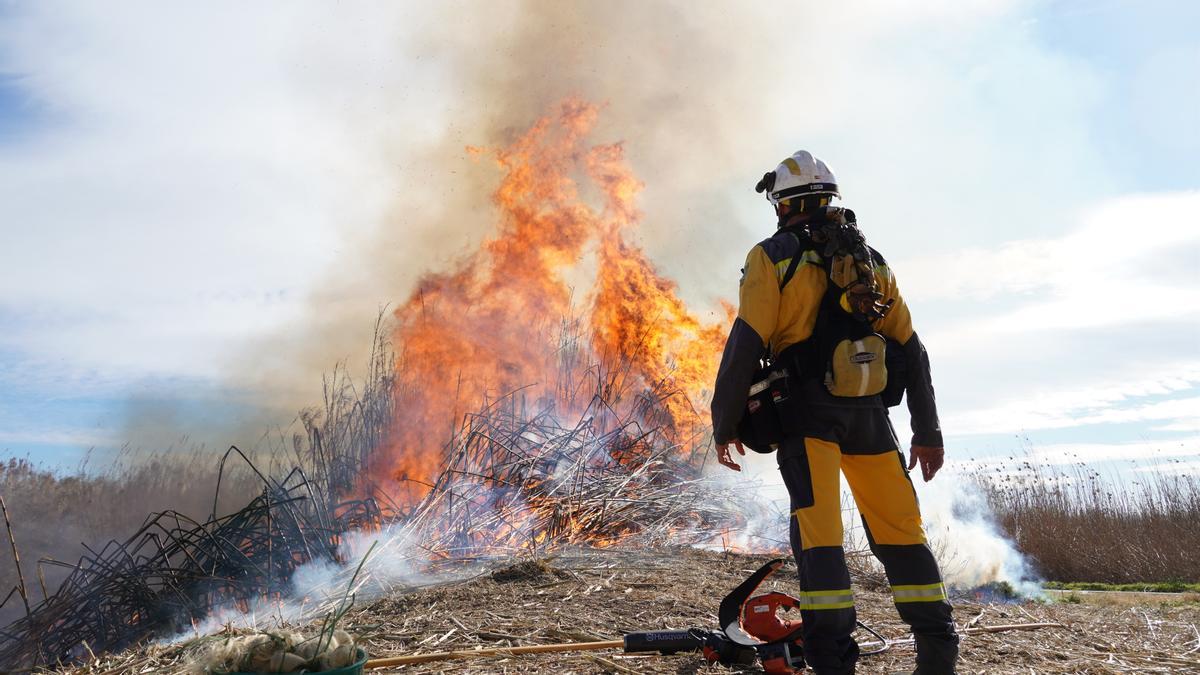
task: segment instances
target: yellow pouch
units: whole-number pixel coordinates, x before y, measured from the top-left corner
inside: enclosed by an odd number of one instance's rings
[[[831,394],[840,397],[864,397],[878,394],[883,391],[887,383],[887,371],[885,361],[886,343],[883,337],[877,334],[871,334],[857,340],[843,340],[837,344],[832,355],[830,366],[825,378],[825,385]]]

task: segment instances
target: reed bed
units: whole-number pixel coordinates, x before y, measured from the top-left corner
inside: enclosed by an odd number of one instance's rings
[[[1013,461],[1014,471],[976,470],[971,477],[981,486],[999,527],[1032,562],[1036,572],[1045,579],[1068,582],[1140,583],[1163,582],[1200,583],[1200,525],[1200,476],[1158,470],[1136,473],[1136,481],[1116,481],[1099,467],[1082,461],[1068,466],[1044,465],[1031,458]]]

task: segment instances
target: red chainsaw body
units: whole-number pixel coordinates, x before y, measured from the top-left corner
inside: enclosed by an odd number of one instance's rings
[[[722,599],[717,613],[723,634],[736,644],[753,647],[767,675],[796,675],[804,672],[803,644],[801,634],[802,621],[782,618],[778,613],[800,608],[799,600],[784,593],[776,592],[754,595],[761,584],[785,564],[785,559],[779,558],[766,563]]]
[[[791,675],[803,672],[801,631],[802,620],[782,618],[778,613],[799,608],[799,599],[777,591],[749,598],[744,605],[741,619],[742,627],[745,632],[765,642],[774,644],[766,648],[760,648],[760,656],[765,672],[769,675]]]
[[[801,619],[782,619],[777,612],[781,610],[785,611],[799,608],[799,600],[789,595],[777,591],[750,598],[744,606],[742,620],[743,629],[749,634],[766,642],[785,640],[798,634],[802,626]]]

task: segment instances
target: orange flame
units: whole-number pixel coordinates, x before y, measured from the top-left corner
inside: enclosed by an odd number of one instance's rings
[[[504,174],[492,198],[498,214],[497,233],[447,272],[425,275],[407,301],[395,311],[398,357],[394,433],[372,474],[395,480],[392,498],[403,505],[419,499],[440,470],[441,451],[462,416],[520,387],[540,405],[554,405],[560,413],[579,412],[590,401],[574,402],[576,367],[600,366],[609,405],[632,405],[638,394],[672,392],[661,405],[673,438],[683,443],[704,430],[705,391],[714,378],[727,323],[704,324],[677,295],[677,285],[659,274],[642,249],[629,240],[642,218],[634,203],[642,186],[625,161],[622,144],[587,145],[600,110],[579,99],[567,99],[506,148],[471,149],[476,156],[491,156]],[[572,284],[593,257],[599,268],[581,309],[572,304]],[[601,209],[587,205],[577,178],[587,177],[604,198]],[[589,335],[579,344],[569,340],[572,332],[586,329]],[[729,321],[732,308],[724,305]]]

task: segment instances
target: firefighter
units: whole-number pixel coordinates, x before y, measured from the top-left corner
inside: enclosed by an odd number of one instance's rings
[[[943,445],[926,351],[913,328],[909,311],[882,256],[870,248],[867,277],[843,289],[834,284],[832,247],[820,244],[824,222],[835,214],[844,219],[848,212],[830,205],[831,198],[840,197],[836,180],[827,164],[800,150],[767,173],[755,189],[766,194],[778,217],[777,233],[751,249],[742,272],[738,314],[723,353],[712,400],[712,421],[719,462],[738,471],[729,447],[745,452],[737,437],[753,378],[765,354],[788,373],[789,396],[779,412],[784,430],[776,458],[791,501],[790,542],[801,574],[804,657],[817,674],[853,673],[859,649],[851,634],[856,626],[854,599],[844,554],[839,472],[844,473],[860,512],[872,552],[885,567],[898,612],[914,633],[919,675],[954,673],[959,644],[941,574],[924,534],[917,499],[908,471],[919,465],[925,482],[931,480],[943,464]],[[906,467],[885,403],[888,392],[855,395],[879,390],[879,382],[863,382],[852,391],[837,391],[829,347],[838,337],[821,334],[840,322],[853,327],[839,313],[861,308],[858,318],[878,342],[892,345],[887,360],[894,386],[902,369],[914,434]],[[851,377],[885,362],[877,350],[853,341]]]

